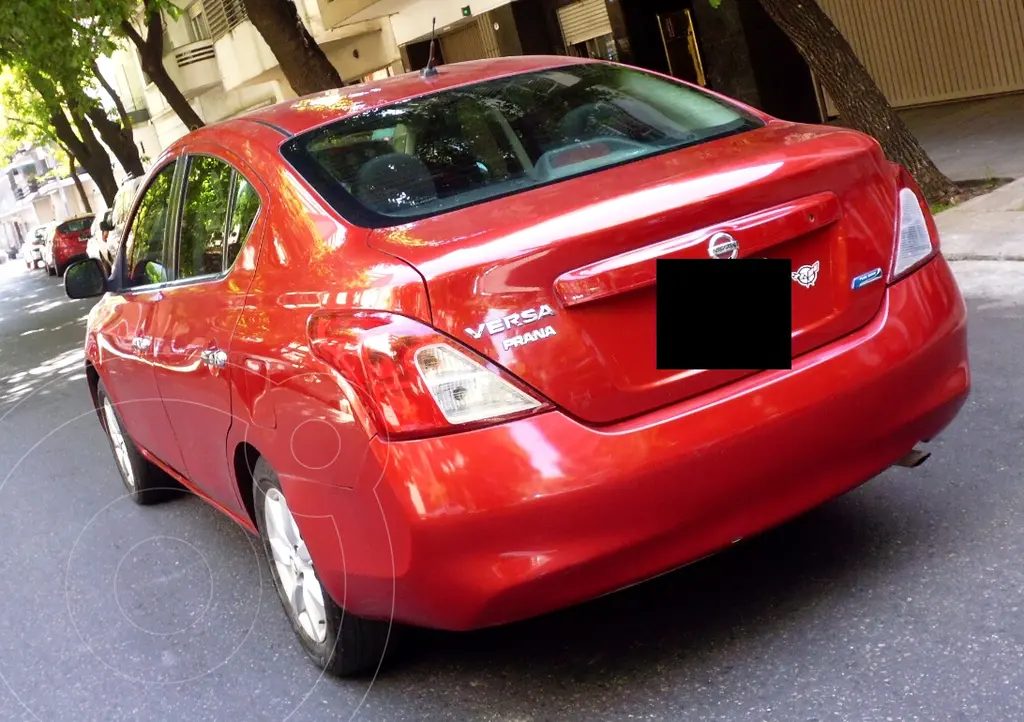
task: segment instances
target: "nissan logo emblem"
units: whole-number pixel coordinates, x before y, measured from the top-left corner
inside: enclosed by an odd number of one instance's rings
[[[708,248],[708,252],[711,257],[717,259],[733,259],[737,258],[739,250],[739,244],[729,233],[720,232],[713,235],[710,239]]]

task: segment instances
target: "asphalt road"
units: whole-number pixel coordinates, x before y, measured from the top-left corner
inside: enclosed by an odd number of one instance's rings
[[[842,499],[707,561],[613,596],[532,622],[475,634],[418,633],[388,674],[371,683],[321,679],[295,642],[251,538],[193,497],[145,510],[124,499],[111,455],[89,403],[79,354],[88,304],[65,300],[58,281],[14,263],[0,266],[0,712],[0,720],[176,720],[499,720],[507,722],[630,720],[857,720],[1024,720],[1024,279],[1023,264],[974,264],[958,268],[971,299],[971,338],[976,390],[961,417],[932,447],[934,457],[919,470],[892,470]]]

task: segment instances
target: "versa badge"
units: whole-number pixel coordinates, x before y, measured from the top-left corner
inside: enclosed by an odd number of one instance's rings
[[[545,304],[536,309],[532,308],[481,324],[474,328],[465,328],[466,333],[475,339],[481,339],[484,334],[493,335],[526,325],[535,323],[549,316],[556,315],[549,305]],[[502,345],[505,350],[523,345],[552,336],[557,333],[553,327],[549,325],[543,328],[526,332],[503,340]]]

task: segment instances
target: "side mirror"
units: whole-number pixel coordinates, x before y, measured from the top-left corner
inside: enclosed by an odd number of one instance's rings
[[[100,296],[107,290],[107,277],[99,261],[93,257],[74,263],[67,268],[64,277],[65,291],[67,296],[72,299],[82,299]]]
[[[157,262],[151,261],[145,264],[144,271],[148,283],[156,284],[166,282],[168,279],[167,269],[161,264]]]

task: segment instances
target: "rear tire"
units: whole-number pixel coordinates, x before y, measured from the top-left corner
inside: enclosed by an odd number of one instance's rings
[[[352,677],[377,670],[387,652],[396,645],[398,627],[387,622],[362,619],[347,613],[335,603],[321,583],[289,510],[277,476],[265,459],[259,458],[253,471],[253,493],[256,521],[274,583],[284,610],[303,648],[318,667],[335,676]],[[277,562],[274,547],[293,558],[294,563]],[[299,599],[303,608],[299,610],[291,598]],[[289,578],[287,582],[282,580],[282,568]],[[269,519],[267,512],[268,502],[273,507]],[[285,528],[290,535],[281,535]]]
[[[126,431],[119,413],[109,396],[102,381],[97,386],[97,403],[102,425],[108,438],[115,461],[123,483],[130,497],[136,504],[144,506],[160,503],[179,495],[182,487],[161,469],[146,459]]]

